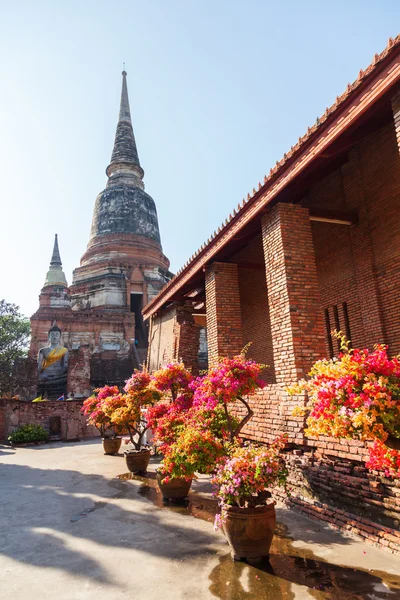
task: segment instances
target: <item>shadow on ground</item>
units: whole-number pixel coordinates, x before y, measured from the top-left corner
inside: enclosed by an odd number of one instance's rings
[[[207,533],[196,528],[195,522],[186,521],[184,526],[169,522],[162,518],[163,514],[138,493],[140,485],[130,485],[125,481],[105,478],[100,475],[86,475],[76,471],[58,469],[50,470],[12,464],[0,466],[0,527],[2,534],[0,541],[0,553],[17,561],[37,566],[61,569],[75,575],[89,576],[103,583],[113,583],[96,560],[95,553],[84,550],[83,540],[105,546],[132,549],[173,560],[188,560],[196,556],[216,552],[211,546],[218,541],[212,529]],[[135,501],[127,510],[111,501],[122,498]]]
[[[310,523],[310,530],[302,526],[303,519],[278,510],[278,524],[269,560],[253,564],[233,562],[221,537],[213,532],[211,523],[216,509],[215,501],[195,493],[191,493],[189,502],[178,504],[165,504],[157,488],[154,473],[142,478],[128,474],[113,478],[60,468],[47,469],[15,464],[3,464],[0,468],[0,553],[20,563],[61,570],[74,575],[92,579],[104,584],[116,585],[111,568],[106,570],[95,557],[99,546],[137,551],[178,563],[198,559],[201,565],[211,564],[209,593],[221,600],[240,600],[255,599],[266,600],[295,599],[296,585],[314,598],[330,598],[340,600],[355,600],[367,598],[382,600],[400,598],[400,577],[377,571],[335,565],[316,555],[309,549],[295,547],[301,542],[326,546],[351,544],[354,540],[337,532],[319,531],[318,526]],[[199,526],[197,519],[210,522],[207,526]]]

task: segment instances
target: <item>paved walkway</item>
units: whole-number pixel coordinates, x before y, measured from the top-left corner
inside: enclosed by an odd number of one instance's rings
[[[0,447],[0,599],[15,600],[113,600],[117,599],[176,600],[185,599],[256,600],[353,599],[400,599],[400,558],[341,534],[283,508],[278,509],[278,526],[269,563],[249,564],[232,562],[223,535],[213,531],[207,481],[198,482],[189,506],[165,507],[151,477],[145,480],[120,479],[116,476],[127,472],[123,456],[103,456],[99,440],[81,443],[57,444],[15,449]]]

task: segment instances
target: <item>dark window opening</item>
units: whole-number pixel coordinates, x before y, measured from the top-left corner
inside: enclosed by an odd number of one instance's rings
[[[144,322],[142,314],[143,302],[143,294],[137,293],[131,293],[130,310],[135,316],[135,345],[139,348],[147,348],[147,341],[148,337],[147,326]]]
[[[348,313],[347,303],[343,302],[342,306],[343,310],[346,337],[350,344],[351,346],[351,336],[350,323]]]
[[[325,316],[326,334],[328,343],[330,358],[333,358],[334,356],[333,342],[332,339],[330,322],[329,311],[328,309],[325,309],[324,314],[325,312]]]
[[[331,332],[331,323],[333,319],[335,331],[340,331],[345,334],[346,339],[351,342],[351,334],[347,303],[343,302],[340,307],[339,305],[334,305],[324,310],[326,333],[329,352],[331,359],[335,356],[334,344]],[[338,354],[341,350],[340,345],[340,340],[335,340],[335,344]]]

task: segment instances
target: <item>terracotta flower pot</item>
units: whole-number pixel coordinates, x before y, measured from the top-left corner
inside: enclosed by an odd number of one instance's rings
[[[189,492],[192,483],[192,479],[188,480],[181,478],[173,478],[168,481],[168,483],[164,482],[165,476],[158,472],[157,473],[157,482],[164,499],[181,499],[186,498]]]
[[[251,508],[241,508],[237,506],[223,506],[222,528],[232,552],[232,556],[235,560],[239,560],[243,558],[260,558],[268,555],[272,541],[276,523],[275,502],[262,506]]]
[[[126,450],[124,453],[127,466],[128,470],[133,473],[142,472],[146,472],[150,459],[150,450],[144,449],[140,450]]]
[[[104,449],[104,454],[108,455],[112,455],[118,453],[122,442],[121,438],[104,438],[102,439],[103,451]]]

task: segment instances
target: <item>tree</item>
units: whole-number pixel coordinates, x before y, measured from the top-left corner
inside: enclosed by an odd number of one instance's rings
[[[0,396],[9,393],[11,388],[11,381],[15,360],[25,357],[27,353],[30,334],[30,321],[20,313],[17,305],[1,300],[0,303]]]

